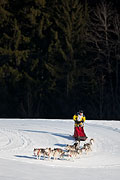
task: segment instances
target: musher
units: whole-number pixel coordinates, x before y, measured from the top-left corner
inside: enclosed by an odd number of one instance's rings
[[[75,121],[74,132],[74,136],[75,140],[81,141],[85,141],[87,138],[87,137],[84,131],[84,123],[86,119],[86,117],[84,115],[82,110],[78,111],[80,112],[76,112],[78,113],[73,116],[73,120]]]

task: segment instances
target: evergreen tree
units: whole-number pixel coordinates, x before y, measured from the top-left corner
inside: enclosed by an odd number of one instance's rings
[[[82,62],[82,59],[80,59],[83,53],[85,45],[85,39],[87,23],[88,14],[86,5],[85,10],[82,4],[77,0],[73,1],[65,0],[66,1],[61,1],[56,4],[54,8],[52,13],[53,21],[55,25],[53,27],[53,34],[54,38],[49,48],[48,56],[51,63],[46,64],[48,65],[49,70],[54,71],[54,78],[56,75],[56,79],[58,77],[57,74],[59,74],[59,79],[61,78],[62,81],[64,85],[64,92],[65,90],[67,96],[69,96],[73,89],[73,88],[79,77],[82,72],[78,70],[81,66]],[[54,62],[51,61],[52,58]],[[51,69],[50,66],[54,68]]]

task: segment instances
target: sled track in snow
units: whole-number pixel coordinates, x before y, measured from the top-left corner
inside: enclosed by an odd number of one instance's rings
[[[72,137],[68,136],[73,134],[73,121],[64,121],[64,124],[62,121],[56,122],[58,121],[35,121],[30,120],[23,123],[23,121],[19,121],[19,125],[15,122],[12,128],[9,124],[4,127],[4,122],[0,130],[0,158],[5,159],[14,160],[23,162],[28,163],[40,164],[48,166],[56,166],[82,168],[97,168],[95,167],[103,168],[120,167],[120,158],[119,154],[120,150],[120,141],[118,138],[120,131],[120,129],[112,127],[97,123],[92,123],[88,121],[85,125],[85,130],[88,136],[95,139],[95,143],[93,147],[93,151],[88,153],[88,155],[85,154],[81,155],[80,159],[70,160],[71,161],[63,160],[42,160],[38,160],[33,157],[33,148],[40,147],[54,147],[65,148],[65,144],[73,144],[74,141]],[[82,146],[84,142],[80,145]]]
[[[102,128],[107,130],[114,131],[118,133],[120,133],[120,129],[111,127],[109,126],[103,125],[93,124],[95,123],[89,124],[88,123],[85,125],[92,127],[90,126],[94,127],[93,126],[98,128]]]
[[[22,134],[17,130],[13,130],[5,128],[1,129],[0,127],[0,131],[2,142],[0,146],[0,151],[1,151],[6,154],[13,152],[17,151],[15,150],[26,149],[28,147],[31,142],[30,139],[28,139]]]

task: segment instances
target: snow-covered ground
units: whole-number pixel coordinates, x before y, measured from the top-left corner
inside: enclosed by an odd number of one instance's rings
[[[50,180],[72,180],[76,179],[91,180],[116,180],[120,179],[120,121],[97,121],[87,120],[85,124],[85,131],[87,136],[89,137],[87,141],[91,138],[94,138],[95,142],[92,148],[93,150],[87,154],[83,153],[79,159],[71,160],[57,159],[59,160],[51,160],[45,159],[37,160],[33,155],[33,148],[48,147],[54,148],[57,147],[65,149],[66,144],[73,144],[74,140],[71,135],[73,135],[74,123],[72,120],[54,120],[42,119],[38,120],[34,119],[0,119],[0,180],[33,180],[37,179]],[[81,142],[81,147],[85,143]]]

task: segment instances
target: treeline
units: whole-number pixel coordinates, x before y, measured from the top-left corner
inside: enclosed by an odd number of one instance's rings
[[[80,109],[83,109],[88,119],[120,119],[120,74],[119,70],[120,66],[120,16],[117,1],[101,1],[101,2],[85,0],[0,0],[0,117],[41,118],[72,118],[73,114]]]

